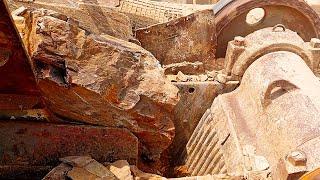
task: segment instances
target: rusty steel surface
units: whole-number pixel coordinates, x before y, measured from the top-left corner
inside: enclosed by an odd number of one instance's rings
[[[35,167],[55,166],[59,162],[59,158],[67,156],[79,155],[89,155],[101,162],[108,162],[126,158],[131,164],[136,164],[138,156],[138,141],[136,137],[126,129],[103,127],[97,127],[85,125],[61,125],[49,123],[9,121],[0,120],[0,144],[1,148],[0,157],[0,169],[5,170],[0,172],[0,178],[6,177],[6,168],[16,169],[16,173],[22,172],[27,166],[37,168]]]
[[[0,94],[6,94],[0,96],[0,101],[5,103],[1,103],[1,108],[6,109],[28,109],[32,108],[36,106],[41,106],[41,102],[39,100],[39,91],[37,88],[36,81],[31,67],[20,40],[20,38],[14,26],[14,24],[7,9],[5,1],[1,0],[0,3],[0,70]],[[16,98],[18,94],[21,97]]]
[[[224,57],[228,41],[229,42],[236,36],[245,36],[259,29],[267,27],[271,27],[277,24],[284,24],[288,28],[296,32],[306,41],[310,41],[310,39],[319,37],[320,29],[320,20],[316,12],[303,0],[271,0],[267,1],[259,0],[234,0],[234,1],[226,5],[221,11],[216,14],[216,23],[218,46],[217,53],[217,57]],[[253,25],[246,23],[246,17],[250,10],[255,8],[264,8],[265,14],[261,22]]]
[[[160,24],[136,30],[136,38],[141,42],[141,46],[151,52],[159,60],[162,65],[167,65],[177,63],[191,63],[191,65],[185,64],[190,67],[182,69],[176,66],[176,71],[167,72],[170,74],[175,73],[181,69],[184,73],[191,73],[196,71],[198,73],[204,73],[205,70],[211,70],[215,68],[215,53],[216,43],[214,14],[212,10],[204,10],[190,15],[179,18],[163,24]],[[200,66],[195,64],[200,63]]]
[[[255,171],[261,172],[261,176],[265,178],[266,172],[271,171],[273,178],[278,179],[283,179],[299,173],[300,177],[305,171],[310,171],[319,166],[319,152],[315,150],[315,146],[319,146],[319,114],[320,104],[319,93],[320,83],[301,57],[296,54],[286,51],[280,51],[267,54],[261,57],[249,66],[242,79],[241,85],[234,91],[216,98],[212,106],[205,115],[190,139],[187,151],[187,165],[192,169],[202,169],[204,168],[225,170],[229,173],[241,174],[245,172],[249,173]],[[217,147],[222,152],[225,164],[222,168],[217,164],[200,163],[203,158],[203,152],[207,152],[211,145],[207,144],[212,142],[209,133],[213,133],[216,130],[217,136],[221,143],[217,143]],[[294,157],[298,156],[301,151],[301,160],[290,158],[290,154]],[[208,151],[213,154],[217,151]],[[278,159],[284,159],[284,163]]]
[[[38,95],[39,93],[36,87],[35,79],[26,55],[24,51],[18,34],[15,29],[14,24],[7,9],[5,2],[2,0],[0,2],[0,12],[1,10],[0,19],[0,76],[1,74],[0,87],[1,93],[12,94]]]
[[[191,175],[196,175],[198,176],[210,174],[218,174],[227,173],[226,164],[221,146],[221,143],[223,143],[223,139],[218,136],[217,131],[219,127],[212,126],[208,126],[207,124],[212,119],[212,113],[209,108],[204,114],[194,132],[190,138],[187,145],[186,144],[186,149],[181,158],[185,160],[185,166],[187,167],[188,171]]]
[[[171,20],[184,16],[188,15],[202,9],[210,9],[212,5],[198,5],[186,4],[167,2],[160,2],[149,0],[120,0],[120,5],[118,8],[119,11],[125,13],[131,18],[134,23],[136,28],[142,28],[159,23],[165,23]]]
[[[319,67],[320,47],[320,40],[312,37],[311,42],[305,42],[297,33],[292,31],[288,29],[283,25],[275,25],[277,26],[262,29],[254,32],[245,37],[238,36],[228,43],[228,48],[226,53],[225,62],[225,67],[224,71],[226,75],[231,76],[231,79],[241,79],[246,70],[257,58],[262,56],[268,53],[278,51],[288,51],[293,52],[301,56],[306,63],[312,71],[316,72]]]
[[[175,82],[174,84],[179,88],[179,92],[181,96],[179,102],[176,106],[174,112],[176,118],[175,118],[174,122],[176,130],[176,134],[171,148],[171,154],[174,156],[179,156],[185,149],[187,143],[204,113],[206,112],[207,108],[211,105],[213,100],[220,94],[227,93],[233,91],[237,86],[239,82],[229,82],[226,84],[222,84],[216,81],[209,82]],[[178,158],[172,159],[172,163],[176,165],[181,163]]]

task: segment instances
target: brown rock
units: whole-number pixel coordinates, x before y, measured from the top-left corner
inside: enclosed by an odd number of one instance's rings
[[[188,80],[188,76],[187,76],[180,71],[179,71],[177,75],[177,79],[180,81],[185,82]]]
[[[129,163],[125,160],[119,160],[109,165],[108,168],[118,179],[123,180],[133,180],[133,176],[131,174],[130,167]]]
[[[31,8],[43,8],[52,10],[74,19],[79,22],[79,26],[83,28],[92,33],[99,34],[107,34],[127,41],[133,39],[132,25],[130,19],[124,14],[119,12],[112,7],[119,4],[119,0],[110,0],[106,1],[96,0],[82,0],[84,1],[76,0],[55,0],[51,1],[45,0],[35,0],[32,2],[25,2],[18,0],[12,0],[11,4],[17,7],[23,6]]]
[[[200,81],[204,82],[205,81],[208,79],[208,76],[204,74],[203,74],[199,75],[199,77]]]
[[[38,78],[38,84],[48,109],[58,116],[68,120],[113,127],[125,127],[135,134],[144,148],[142,154],[151,159],[156,160],[160,155],[170,144],[174,135],[174,129],[171,112],[178,100],[178,89],[167,80],[159,63],[149,52],[134,44],[109,36],[100,37],[92,34],[88,34],[69,19],[62,15],[51,11],[40,9],[25,13],[26,22],[30,22],[25,30],[29,36],[25,37],[26,45]]]
[[[111,171],[110,171],[104,166],[89,156],[67,156],[69,157],[61,158],[61,159],[63,163],[53,169],[46,175],[44,179],[50,179],[57,180],[66,179],[67,177],[73,180],[89,180],[106,179],[110,180],[115,179],[113,180],[117,179]]]
[[[67,173],[68,177],[74,180],[82,180],[108,179],[116,179],[116,178],[111,171],[110,171],[104,166],[95,160],[88,156],[71,156],[69,157],[61,158],[62,161],[73,166],[72,170]]]
[[[66,178],[67,173],[71,170],[72,170],[72,166],[68,165],[64,163],[62,163],[56,167],[49,172],[43,179],[44,180],[61,180]]]
[[[83,167],[83,169],[84,169],[92,174],[93,174],[101,178],[105,178],[116,179],[113,173],[106,168],[106,167],[99,163],[95,160],[92,161],[88,164]]]
[[[216,79],[218,82],[225,84],[227,81],[227,76],[224,74],[217,74]]]
[[[94,160],[89,156],[67,156],[69,157],[60,158],[59,160],[74,167],[83,167],[92,162]]]
[[[73,180],[94,180],[99,178],[99,177],[95,175],[90,173],[84,169],[82,168],[74,167],[72,170],[67,173],[67,177],[68,177]]]

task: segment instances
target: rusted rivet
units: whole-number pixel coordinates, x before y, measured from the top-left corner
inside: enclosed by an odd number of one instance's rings
[[[0,67],[4,66],[8,61],[11,55],[11,51],[2,49],[0,49]]]
[[[234,44],[238,46],[244,46],[245,44],[245,38],[240,36],[236,36],[234,39]]]
[[[292,165],[297,166],[305,166],[307,161],[307,158],[305,153],[301,151],[300,151],[296,150],[298,151],[293,151],[288,154],[287,159]]]
[[[320,48],[320,39],[314,38],[312,38],[310,42],[311,47],[316,48]]]

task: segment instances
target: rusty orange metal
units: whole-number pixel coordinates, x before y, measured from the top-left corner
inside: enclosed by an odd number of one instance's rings
[[[38,95],[40,94],[36,86],[36,81],[29,62],[24,50],[19,36],[14,26],[14,24],[9,13],[6,6],[5,1],[1,0],[0,7],[1,12],[0,17],[0,66],[1,64],[0,71],[1,78],[0,83],[0,89],[1,93],[13,94]]]
[[[0,145],[1,149],[0,154],[0,178],[11,177],[15,176],[19,177],[23,174],[40,171],[38,169],[42,169],[41,172],[47,173],[48,170],[60,163],[59,158],[77,155],[82,156],[89,155],[100,162],[112,162],[116,160],[126,159],[131,164],[137,164],[138,150],[138,139],[129,131],[125,129],[105,127],[97,127],[85,125],[57,124],[39,122],[0,120],[0,137],[1,141]]]
[[[230,93],[222,95],[215,99],[210,109],[205,114],[191,137],[187,146],[186,163],[193,175],[202,175],[220,172],[224,172],[250,176],[252,172],[259,172],[264,179],[268,173],[272,173],[273,178],[280,179],[301,176],[306,172],[320,166],[318,159],[319,151],[315,150],[319,143],[320,132],[318,128],[320,124],[319,120],[320,98],[319,93],[320,83],[301,57],[291,52],[285,51],[267,53],[252,63],[244,74],[239,88]]]
[[[277,24],[283,24],[288,28],[298,33],[302,37],[304,41],[310,41],[311,38],[318,38],[320,34],[320,20],[318,14],[303,0],[270,0],[266,1],[258,0],[235,0],[224,6],[216,15],[216,21],[217,41],[218,45],[217,50],[217,57],[224,57],[228,42],[232,40],[236,36],[245,36],[260,29],[273,26]],[[253,25],[246,23],[246,16],[253,8],[261,8],[265,10],[265,15],[259,23]]]

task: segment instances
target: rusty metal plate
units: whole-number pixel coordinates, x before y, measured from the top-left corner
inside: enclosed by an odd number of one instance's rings
[[[0,166],[55,166],[59,161],[58,159],[65,156],[82,155],[89,155],[100,162],[111,162],[115,160],[123,159],[127,160],[132,164],[136,164],[138,156],[138,140],[132,133],[125,129],[117,128],[100,127],[85,125],[61,125],[49,123],[10,121],[0,121],[0,145],[1,149],[0,154]]]
[[[153,54],[160,62],[163,65],[186,62],[194,63],[198,62],[202,63],[203,69],[214,69],[215,63],[215,50],[216,46],[215,25],[214,14],[212,10],[204,10],[193,14],[176,19],[166,23],[160,24],[145,28],[136,30],[136,38],[140,41],[142,46]],[[188,74],[188,70],[182,73]]]
[[[0,62],[0,77],[1,75],[0,84],[0,93],[14,94],[35,95],[39,95],[38,88],[37,90],[36,85],[35,79],[33,73],[19,36],[10,17],[7,7],[4,0],[1,0],[0,3]]]
[[[174,112],[176,117],[174,122],[176,130],[174,140],[171,147],[171,153],[175,156],[179,156],[184,150],[189,139],[194,131],[202,116],[211,105],[213,101],[218,95],[230,92],[234,90],[237,86],[239,82],[229,82],[225,84],[222,84],[215,81],[211,82],[178,82],[174,83],[179,89],[180,97],[180,101],[176,106]],[[172,159],[172,163],[177,164],[181,163],[177,157],[176,159]]]

